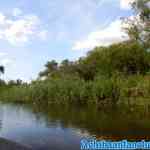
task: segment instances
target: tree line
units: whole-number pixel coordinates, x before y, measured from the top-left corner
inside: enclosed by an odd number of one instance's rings
[[[40,102],[53,103],[51,102],[59,103],[63,103],[68,104],[77,103],[81,105],[91,104],[95,104],[99,107],[110,106],[114,106],[122,103],[126,104],[130,107],[130,101],[123,99],[136,98],[141,98],[150,97],[150,80],[150,44],[150,0],[135,0],[132,5],[134,12],[134,17],[128,18],[123,19],[123,23],[126,24],[124,31],[128,34],[129,38],[127,41],[122,42],[105,47],[96,47],[92,50],[88,52],[86,56],[80,58],[76,61],[71,61],[66,59],[59,63],[54,60],[48,61],[45,65],[45,69],[39,73],[39,77],[35,80],[28,84],[23,83],[19,81],[9,84],[7,84],[5,88],[1,88],[0,99],[14,101],[32,102],[36,103]],[[4,71],[3,66],[0,70],[3,74]]]

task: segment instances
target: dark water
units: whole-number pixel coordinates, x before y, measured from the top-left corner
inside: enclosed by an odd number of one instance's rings
[[[71,107],[59,106],[51,105],[49,106],[45,105],[33,106],[17,104],[0,104],[0,137],[6,138],[32,148],[36,150],[80,150],[80,140],[83,138],[88,138],[107,139],[111,140],[130,139],[134,139],[138,140],[143,139],[149,139],[150,131],[150,115],[144,112],[138,113],[136,109],[134,112],[122,111],[118,112],[106,111],[96,111],[96,109],[91,107],[87,108]]]

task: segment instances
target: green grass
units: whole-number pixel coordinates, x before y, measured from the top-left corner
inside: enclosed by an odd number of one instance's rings
[[[7,86],[0,89],[0,100],[5,101],[17,102],[30,103],[28,102],[35,103],[53,103],[64,104],[68,105],[69,104],[90,105],[92,104],[99,107],[110,106],[114,106],[125,105],[130,107],[134,105],[142,105],[140,106],[148,105],[150,102],[149,97],[150,99],[150,85],[149,76],[134,75],[126,77],[118,75],[120,76],[113,76],[110,78],[102,76],[97,77],[94,81],[85,81],[79,78],[73,78],[75,79],[70,78],[56,79],[48,79],[44,81],[37,81],[28,85],[12,86],[11,87]]]

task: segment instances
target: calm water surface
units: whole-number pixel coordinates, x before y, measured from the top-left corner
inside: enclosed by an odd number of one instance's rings
[[[144,112],[137,114],[135,110],[132,117],[129,112],[120,113],[116,112],[99,112],[92,108],[78,108],[80,107],[73,108],[61,106],[44,106],[40,105],[40,107],[34,106],[25,105],[17,104],[0,104],[0,137],[6,138],[32,148],[36,150],[80,150],[80,140],[83,138],[89,138],[93,137],[99,139],[125,139],[123,138],[134,139],[149,138],[150,132],[150,119],[149,115]]]

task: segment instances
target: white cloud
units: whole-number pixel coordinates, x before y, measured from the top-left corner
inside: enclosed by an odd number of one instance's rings
[[[81,40],[76,42],[73,47],[72,49],[75,50],[88,50],[94,48],[96,46],[105,46],[109,45],[113,43],[115,43],[128,39],[128,36],[123,32],[122,28],[122,24],[121,20],[117,20],[113,22],[110,25],[105,28],[99,30],[91,33],[87,36],[87,39]]]
[[[132,3],[136,0],[120,0],[120,7],[123,9],[130,9],[131,7],[131,3]]]
[[[20,14],[22,14],[21,10],[20,10],[16,8],[13,12],[13,15],[21,15],[19,18],[17,19],[13,19],[10,17],[5,16],[3,13],[0,13],[0,39],[8,41],[10,44],[17,45],[23,44],[31,40],[31,39],[36,37],[41,39],[46,38],[46,34],[43,34],[47,31],[43,29],[42,30],[42,25],[41,21],[38,16],[34,15],[22,15]],[[38,35],[40,34],[41,36]]]

